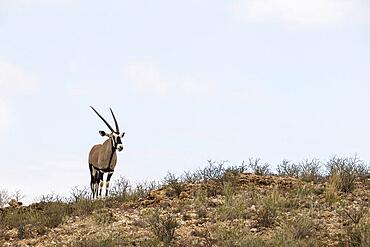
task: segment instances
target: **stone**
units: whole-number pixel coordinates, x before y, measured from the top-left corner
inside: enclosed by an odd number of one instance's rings
[[[10,204],[8,205],[14,208],[17,208],[21,206],[22,206],[23,203],[21,202],[19,202],[15,199],[11,199],[8,204]]]
[[[183,191],[182,191],[179,196],[179,199],[184,199],[189,197],[189,194],[187,192]]]

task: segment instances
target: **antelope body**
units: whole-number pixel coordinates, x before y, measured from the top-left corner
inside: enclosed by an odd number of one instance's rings
[[[112,133],[107,133],[104,131],[99,131],[99,134],[104,137],[104,136],[109,138],[101,144],[94,145],[91,149],[89,155],[88,159],[91,178],[90,186],[92,191],[92,197],[94,198],[101,195],[102,189],[104,185],[104,173],[108,173],[106,180],[106,191],[105,195],[108,195],[109,182],[112,175],[116,166],[117,161],[117,157],[116,150],[121,151],[123,150],[123,145],[121,139],[125,133],[120,134],[118,125],[115,117],[113,113],[112,109],[110,109],[112,115],[115,123],[116,130],[114,130],[102,116],[92,107],[91,107],[95,112],[103,121],[107,125],[111,132]]]

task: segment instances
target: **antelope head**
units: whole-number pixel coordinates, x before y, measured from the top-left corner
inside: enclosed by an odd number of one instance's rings
[[[115,123],[115,131],[104,118],[91,106],[90,106],[95,112],[103,121],[111,131],[112,132],[108,133],[102,130],[99,131],[99,134],[104,137],[105,136],[112,140],[113,147],[119,151],[122,151],[123,149],[123,145],[121,139],[125,134],[125,132],[121,133],[120,133],[117,121],[113,112],[111,108],[110,109],[112,115]]]

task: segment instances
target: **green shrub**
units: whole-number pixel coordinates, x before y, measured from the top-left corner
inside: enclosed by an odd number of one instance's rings
[[[226,161],[221,161],[217,162],[210,160],[208,160],[208,166],[204,167],[203,169],[199,169],[196,173],[198,174],[194,175],[201,180],[204,181],[217,181],[221,180],[225,172],[225,165]]]
[[[301,239],[296,239],[292,233],[284,231],[281,231],[277,233],[268,241],[266,241],[266,245],[264,246],[283,247],[317,247],[326,246],[326,244],[322,242],[321,242],[317,239],[313,238]]]
[[[343,209],[342,214],[351,221],[350,222],[350,223],[355,224],[359,224],[361,220],[365,216],[369,213],[369,209],[368,205],[363,205],[357,208],[353,208],[346,210],[348,209]]]
[[[354,224],[347,228],[346,233],[346,234],[342,240],[341,238],[340,245],[340,246],[347,247],[366,247],[370,246],[370,223],[367,222],[365,223]]]
[[[310,182],[318,182],[321,177],[320,171],[321,167],[321,164],[319,160],[318,159],[314,159],[310,160],[307,159],[300,163],[300,177],[303,181]]]
[[[157,210],[153,210],[155,211],[150,212],[148,216],[147,217],[147,223],[149,227],[157,238],[166,246],[170,246],[170,244],[173,240],[175,237],[175,231],[178,226],[176,219],[172,214],[168,213],[162,214],[161,216],[159,211]]]
[[[93,216],[96,223],[101,224],[109,224],[117,220],[115,218],[113,214],[113,213],[106,208],[101,208],[99,209],[98,209],[93,212]]]
[[[300,166],[291,162],[287,160],[283,160],[281,164],[277,165],[277,168],[278,176],[284,176],[298,178],[301,172]]]
[[[244,246],[253,247],[260,247],[267,246],[264,241],[260,237],[254,236],[250,233],[249,229],[239,224],[234,224],[232,225],[217,225],[213,231],[214,240],[208,241],[211,243],[216,242],[217,246],[228,247],[246,247]]]
[[[270,175],[271,173],[270,169],[268,164],[261,164],[260,162],[261,160],[259,158],[257,159],[250,158],[249,160],[249,164],[248,165],[250,169],[251,169],[254,174],[263,176]]]
[[[64,217],[68,216],[71,213],[69,205],[61,202],[51,202],[47,203],[42,203],[39,205],[35,205],[39,208],[34,207],[26,208],[16,208],[14,209],[10,208],[5,211],[1,214],[0,224],[0,228],[7,229],[17,229],[19,239],[27,238],[33,234],[30,233],[35,232],[41,235],[47,233],[48,229],[54,228],[60,225],[63,221]]]
[[[295,239],[300,240],[313,237],[318,228],[318,226],[311,218],[307,216],[299,216],[288,222],[287,227],[287,231],[289,231]]]
[[[196,191],[194,202],[195,207],[195,211],[199,218],[203,218],[207,217],[208,212],[207,205],[207,199],[208,199],[207,195],[207,191],[203,190],[198,190],[200,191]]]
[[[168,197],[169,196],[171,197],[174,196],[179,197],[179,196],[185,189],[185,183],[184,183],[172,173],[169,172],[164,179],[164,183],[166,186],[167,184],[169,188],[166,193]]]
[[[130,244],[129,238],[123,233],[110,233],[107,235],[102,236],[100,235],[96,235],[88,236],[87,238],[83,238],[82,240],[74,242],[71,246],[72,247],[106,247],[127,246],[137,246],[133,244]]]
[[[79,216],[84,216],[91,215],[94,210],[102,208],[104,204],[104,202],[100,200],[82,199],[76,202],[71,205],[72,207],[73,214]]]
[[[247,218],[248,214],[248,207],[245,199],[241,197],[236,196],[234,189],[234,188],[231,183],[226,183],[224,186],[224,201],[222,205],[217,208],[217,212],[219,216],[222,220],[227,220],[240,219]]]
[[[352,192],[355,186],[355,182],[356,178],[365,176],[367,172],[367,168],[363,161],[356,156],[347,158],[340,158],[333,156],[326,165],[329,175],[329,179],[334,176],[337,176],[336,183],[335,185],[337,190],[345,193]]]
[[[0,208],[1,208],[7,205],[10,199],[9,193],[5,190],[1,189],[3,190],[0,190]]]
[[[267,196],[259,199],[257,202],[257,222],[259,226],[266,227],[271,227],[275,222],[278,213],[278,209],[280,208],[284,208],[288,205],[286,200],[282,197],[279,194],[279,193],[276,188],[274,188],[270,195]]]

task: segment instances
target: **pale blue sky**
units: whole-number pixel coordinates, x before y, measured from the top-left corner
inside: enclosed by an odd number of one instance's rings
[[[333,155],[351,155],[357,153],[363,160],[370,161],[370,2],[365,0],[239,0],[220,1],[196,0],[180,1],[168,0],[148,1],[22,0],[0,0],[0,138],[2,179],[0,187],[11,191],[20,190],[27,196],[28,201],[39,195],[53,192],[66,195],[72,186],[89,185],[87,157],[91,145],[104,141],[97,131],[107,128],[88,106],[92,105],[110,121],[109,106],[114,109],[122,130],[127,131],[124,140],[125,150],[121,152],[113,180],[121,175],[133,180],[160,179],[169,171],[180,173],[206,165],[207,159],[226,160],[236,164],[251,157],[261,157],[263,161],[275,165],[285,158],[295,161],[316,157],[324,160]]]

